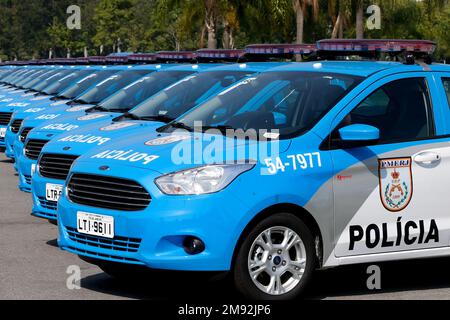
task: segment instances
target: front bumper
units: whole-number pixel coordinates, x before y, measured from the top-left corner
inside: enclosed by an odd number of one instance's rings
[[[0,147],[1,149],[5,149],[6,147],[6,136],[4,137],[0,137]],[[0,125],[0,128],[4,130],[7,130],[7,126]],[[5,152],[6,154],[6,149]]]
[[[32,215],[36,217],[52,221],[57,221],[57,202],[48,201],[46,197],[46,187],[47,183],[62,185],[66,182],[42,177],[37,171],[32,178],[32,182],[31,186],[33,203]]]
[[[8,158],[15,159],[16,159],[14,149],[14,145],[17,134],[11,131],[10,128],[9,126],[6,132],[5,142],[6,148],[5,154]]]
[[[83,256],[91,258],[122,263],[142,265],[155,269],[194,271],[226,271],[230,270],[235,247],[243,230],[242,221],[243,215],[249,208],[235,196],[236,190],[228,189],[228,191],[211,195],[188,197],[171,197],[163,195],[152,181],[156,176],[149,178],[149,170],[134,168],[131,175],[129,167],[122,167],[118,166],[108,172],[110,176],[128,179],[132,176],[146,188],[152,197],[152,202],[144,211],[134,212],[128,212],[97,208],[74,203],[68,199],[64,192],[58,203],[59,246],[64,250]],[[77,228],[77,212],[86,212],[114,217],[115,238],[111,239],[89,236],[78,233]],[[188,236],[197,237],[205,243],[206,249],[201,254],[190,255],[185,252],[183,246],[183,241]],[[93,167],[86,164],[85,168]]]
[[[27,193],[31,193],[32,179],[33,172],[32,171],[32,167],[37,165],[37,161],[35,160],[29,159],[29,158],[23,155],[19,157],[18,164],[19,184],[18,186],[20,190]]]

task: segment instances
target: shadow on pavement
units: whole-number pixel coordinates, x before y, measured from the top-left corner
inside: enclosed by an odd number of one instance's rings
[[[433,259],[383,263],[377,264],[381,269],[381,282],[382,290],[376,291],[368,290],[366,284],[368,278],[367,269],[368,265],[346,266],[327,270],[317,271],[313,280],[308,289],[305,299],[319,299],[332,298],[351,299],[353,295],[361,299],[368,295],[380,294],[379,299],[383,299],[383,294],[425,290],[450,288],[450,258],[443,259]],[[207,276],[199,274],[181,273],[161,271],[150,271],[145,276],[133,281],[123,282],[110,277],[103,273],[84,278],[81,286],[86,289],[121,297],[135,299],[165,300],[170,299],[202,301],[230,301],[239,299],[239,295],[233,288],[230,279],[210,280]]]

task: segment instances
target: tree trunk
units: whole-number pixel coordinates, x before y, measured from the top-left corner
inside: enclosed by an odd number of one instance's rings
[[[67,58],[71,58],[71,49],[69,48],[67,48]]]
[[[295,9],[296,15],[296,29],[297,27],[296,36],[296,43],[298,44],[302,44],[304,40],[304,13],[303,9],[299,3],[297,6],[296,4],[296,11]]]
[[[231,40],[232,32],[230,27],[228,23],[226,22],[224,22],[224,27],[222,44],[224,49],[231,49],[232,43],[231,45]]]
[[[364,37],[364,9],[362,1],[358,1],[357,5],[356,20],[356,38],[359,39],[363,39]]]
[[[217,49],[217,42],[215,30],[213,29],[208,28],[208,49]]]
[[[88,48],[86,47],[84,47],[84,57],[87,58],[88,56]]]
[[[332,39],[336,39],[338,37],[342,21],[342,17],[341,13],[339,13],[334,26],[331,37]]]

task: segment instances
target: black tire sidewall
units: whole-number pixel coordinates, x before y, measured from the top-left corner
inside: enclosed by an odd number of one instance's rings
[[[284,300],[291,300],[298,297],[303,293],[309,282],[315,269],[316,265],[315,243],[312,235],[309,229],[303,221],[293,214],[287,213],[279,213],[271,216],[263,220],[259,223],[248,233],[239,249],[235,262],[233,271],[235,286],[246,298],[254,300],[267,300],[271,301]],[[304,274],[301,281],[295,289],[286,294],[279,296],[274,296],[266,294],[256,287],[251,278],[248,271],[248,256],[254,241],[263,231],[272,227],[287,227],[296,232],[300,237],[305,247],[307,260]]]

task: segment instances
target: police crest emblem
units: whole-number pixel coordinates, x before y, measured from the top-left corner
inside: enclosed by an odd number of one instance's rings
[[[388,210],[392,212],[396,212],[404,210],[409,204],[412,198],[413,192],[412,163],[412,158],[406,158],[379,159],[379,181],[380,195],[383,206]]]

